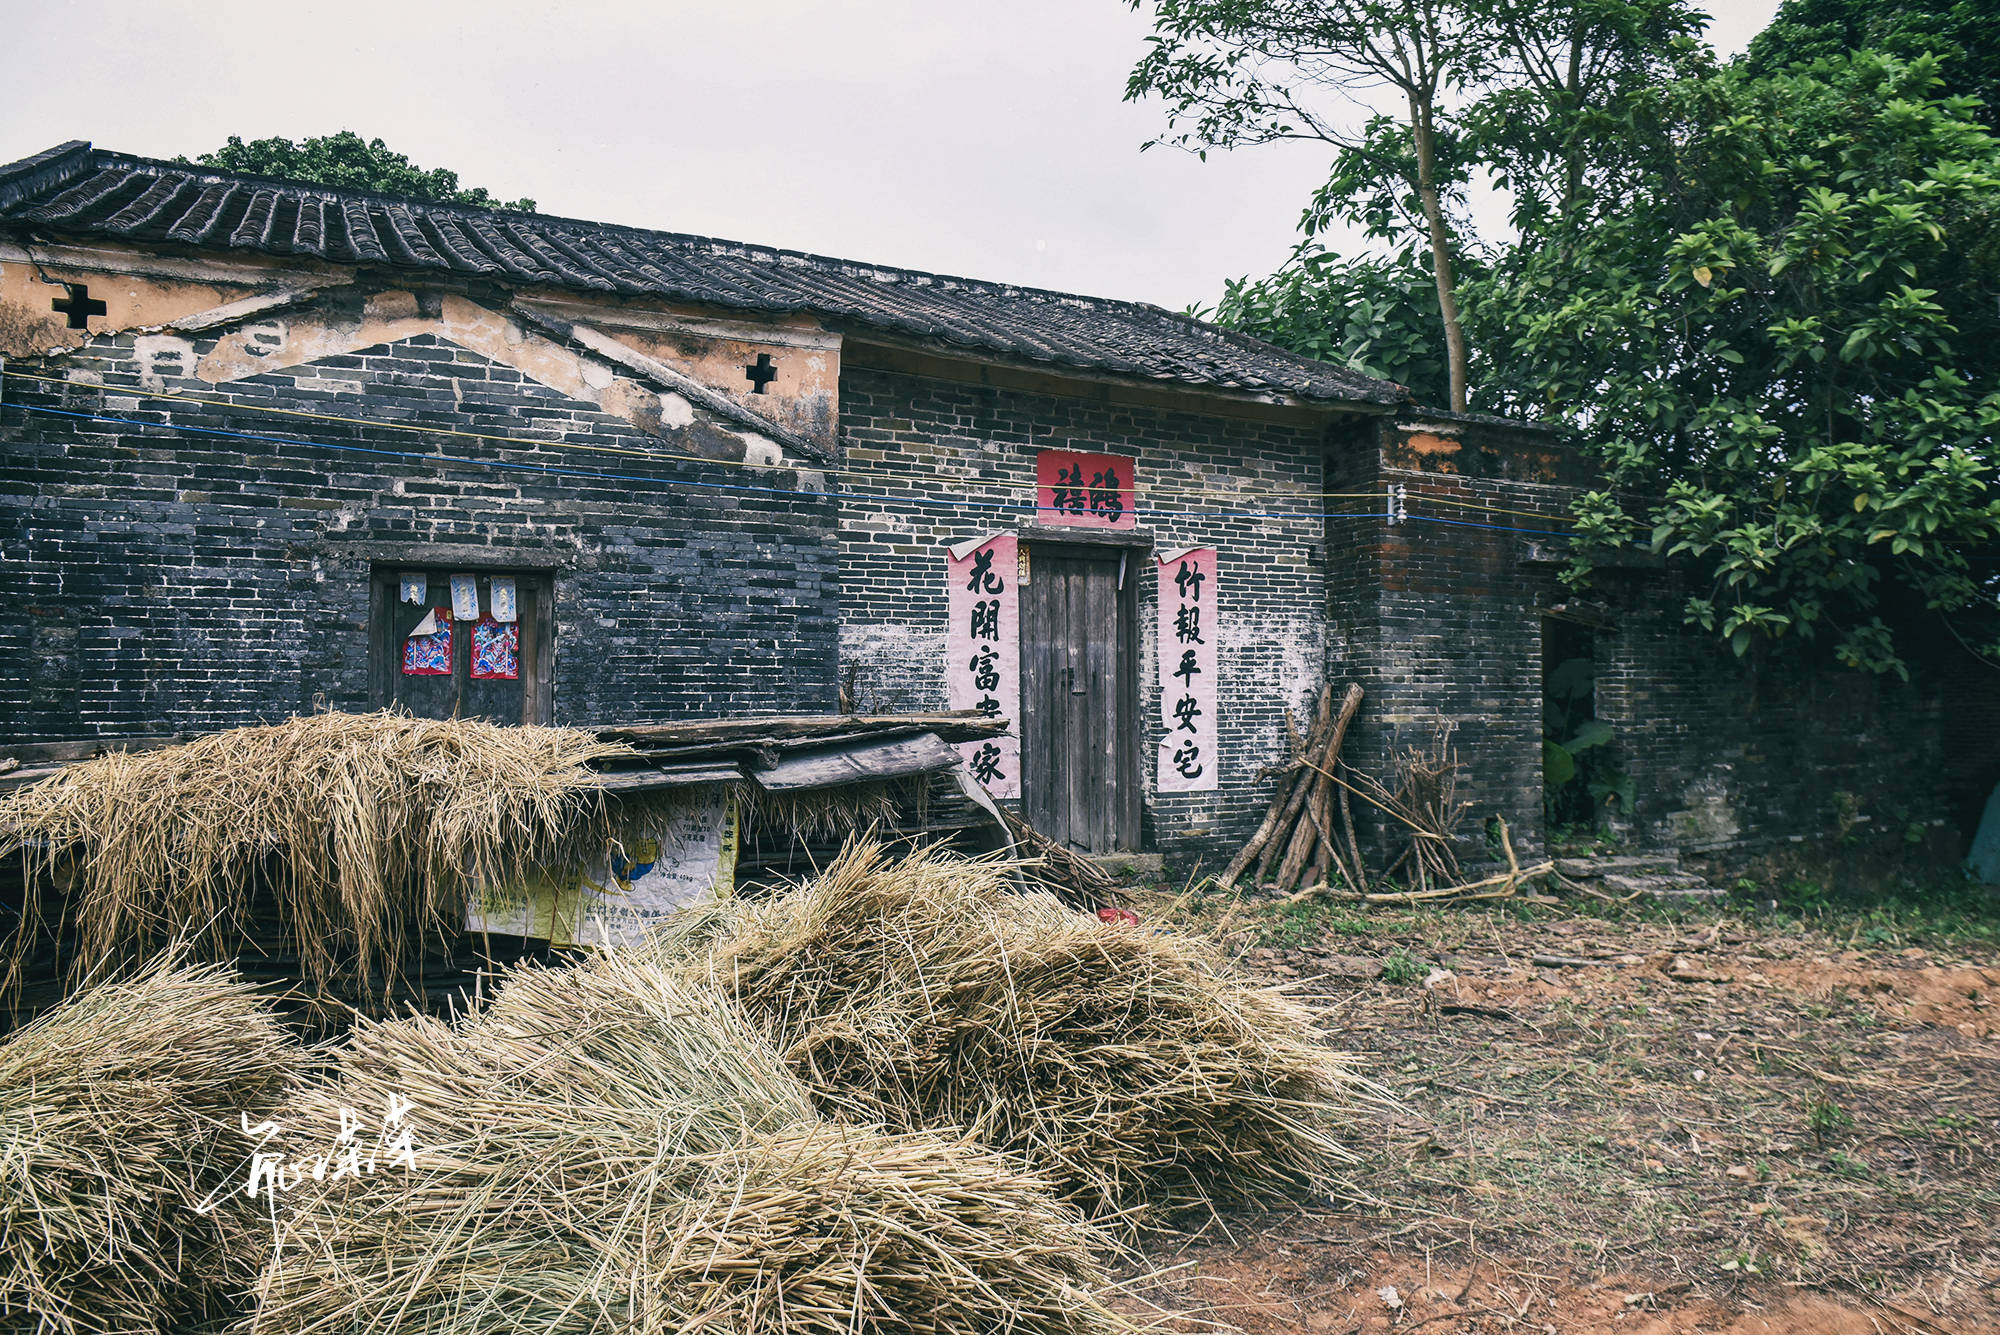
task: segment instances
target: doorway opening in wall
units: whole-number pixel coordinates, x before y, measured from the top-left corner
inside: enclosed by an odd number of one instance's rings
[[[1596,717],[1595,634],[1589,626],[1551,616],[1542,622],[1542,703],[1545,822],[1550,843],[1565,843],[1579,835],[1588,837],[1597,824],[1601,772],[1611,729]]]
[[[1139,761],[1142,726],[1138,692],[1137,591],[1147,548],[1036,541],[1023,547],[1020,584],[1022,790],[1023,814],[1037,829],[1063,845],[1094,855],[1139,848],[1142,794]]]
[[[377,566],[371,576],[370,650],[371,700],[376,708],[396,707],[427,718],[477,718],[505,724],[539,724],[552,722],[553,604],[552,576],[545,571]]]

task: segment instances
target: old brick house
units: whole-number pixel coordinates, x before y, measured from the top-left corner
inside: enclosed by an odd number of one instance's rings
[[[1679,628],[1671,574],[1637,562],[1586,606],[1555,578],[1578,465],[1548,433],[1419,410],[1400,389],[1151,307],[911,272],[687,236],[303,186],[118,155],[75,142],[0,169],[0,741],[78,739],[220,727],[314,708],[382,706],[570,723],[833,707],[843,691],[871,709],[990,704],[1018,718],[1018,745],[968,758],[1045,827],[1085,847],[1214,856],[1257,821],[1288,710],[1307,710],[1322,681],[1357,679],[1370,693],[1350,758],[1364,769],[1451,720],[1475,811],[1504,814],[1536,842],[1549,669],[1590,663],[1582,709],[1611,726],[1635,836],[1651,844],[1729,849],[1893,810],[1916,822],[1956,821],[1993,776],[1993,689],[1943,661],[1909,685],[1725,658]]]

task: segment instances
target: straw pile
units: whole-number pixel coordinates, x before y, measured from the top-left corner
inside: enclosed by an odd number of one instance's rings
[[[238,1192],[252,1150],[240,1116],[256,1121],[273,1109],[296,1072],[301,1051],[249,988],[221,969],[182,967],[169,955],[129,981],[94,986],[0,1042],[0,1330],[63,1335],[135,1335],[221,1323],[230,1316],[231,1297],[254,1279],[270,1235]]]
[[[46,874],[74,860],[80,873],[76,905],[81,961],[145,958],[175,939],[189,939],[206,959],[233,956],[249,929],[253,891],[264,882],[275,890],[286,944],[295,949],[308,992],[322,997],[381,989],[424,931],[460,927],[468,886],[511,881],[542,869],[567,869],[606,847],[610,819],[591,760],[634,752],[583,731],[421,719],[387,712],[364,715],[328,713],[213,734],[151,752],[106,754],[0,800],[0,856],[22,849],[31,860],[28,941]]]
[[[855,1332],[1083,1334],[1117,1328],[1090,1292],[1099,1279],[1090,1252],[1098,1236],[1035,1181],[992,1155],[931,1137],[895,1137],[819,1121],[802,1087],[724,998],[647,962],[607,956],[575,969],[517,971],[485,1014],[449,1026],[428,1017],[361,1025],[350,1035],[333,1082],[308,1094],[309,1118],[330,1138],[342,1108],[381,1109],[392,1095],[412,1099],[416,1165],[345,1178],[298,1207],[263,1278],[249,1335],[492,1335],[580,1335],[701,1329],[743,1335]]]
[[[1009,894],[1009,867],[932,852],[891,863],[873,844],[855,843],[815,881],[761,905],[729,901],[682,913],[654,942],[660,957],[723,988],[759,1023],[826,1112],[850,1123],[963,1128],[985,1145],[1017,1155],[1095,1216],[1267,1196],[1327,1182],[1348,1156],[1335,1136],[1340,1111],[1362,1086],[1323,1044],[1309,1011],[1290,998],[1242,979],[1201,942],[1098,923],[1041,894]]]

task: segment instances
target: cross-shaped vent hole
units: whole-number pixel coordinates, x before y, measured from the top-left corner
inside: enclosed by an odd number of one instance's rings
[[[89,316],[104,316],[107,310],[104,301],[90,298],[86,284],[64,284],[68,297],[52,300],[52,310],[66,314],[68,329],[87,329]]]

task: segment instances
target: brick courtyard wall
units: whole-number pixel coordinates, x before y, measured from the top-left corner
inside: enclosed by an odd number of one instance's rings
[[[1634,809],[1604,813],[1632,847],[1704,856],[1716,869],[1827,865],[1852,851],[1899,841],[1917,857],[1955,857],[2000,773],[2000,673],[1978,664],[1930,624],[1907,628],[1911,681],[1861,674],[1835,663],[1823,644],[1779,643],[1738,658],[1709,634],[1682,623],[1687,588],[1680,573],[1644,552],[1607,560],[1593,587],[1572,592],[1558,579],[1567,562],[1563,517],[1590,475],[1552,436],[1502,423],[1439,414],[1383,426],[1373,465],[1354,463],[1347,490],[1405,488],[1404,518],[1376,525],[1379,548],[1359,551],[1330,585],[1331,676],[1358,678],[1370,694],[1349,758],[1386,775],[1394,750],[1423,743],[1440,720],[1451,721],[1468,813],[1462,854],[1484,860],[1483,821],[1505,815],[1523,858],[1543,850],[1541,752],[1544,631],[1552,615],[1591,625],[1596,669],[1595,715],[1611,727],[1610,762],[1635,781]]]
[[[2000,776],[1994,733],[2000,717],[2000,673],[1980,665],[1932,624],[1902,627],[1911,680],[1860,673],[1835,663],[1824,642],[1783,641],[1760,645],[1740,659],[1712,636],[1682,625],[1679,612],[1687,590],[1671,573],[1659,572],[1607,580],[1615,627],[1599,637],[1598,715],[1613,724],[1617,762],[1636,779],[1638,801],[1629,824],[1638,844],[1706,855],[1722,866],[1747,865],[1794,845],[1804,865],[1831,851],[1924,852],[1956,858],[1976,827],[1980,806]]]
[[[219,386],[189,380],[164,386],[244,405],[416,423],[513,437],[524,444],[431,437],[175,402],[143,393],[131,336],[108,337],[35,371],[71,381],[52,388],[10,379],[0,424],[0,736],[12,742],[182,732],[274,720],[321,705],[353,710],[369,707],[369,580],[371,563],[549,570],[555,585],[554,721],[569,724],[668,719],[728,711],[832,709],[836,692],[836,505],[789,469],[760,470],[753,479],[776,495],[702,488],[743,484],[746,470],[568,448],[658,449],[656,438],[484,358],[426,335]],[[466,467],[325,448],[335,444],[425,455],[459,455],[531,468]],[[28,413],[27,405],[132,420],[132,425]],[[195,429],[309,438],[289,445],[198,433]],[[535,466],[620,476],[551,476]]]
[[[1157,794],[1151,770],[1159,733],[1155,629],[1157,586],[1150,557],[1140,564],[1140,713],[1148,722],[1139,757],[1146,790],[1145,839],[1177,864],[1217,868],[1261,819],[1272,782],[1256,778],[1258,768],[1282,758],[1284,710],[1309,711],[1323,679],[1326,653],[1324,418],[1302,413],[1276,421],[1122,402],[1085,388],[1058,395],[857,364],[851,350],[840,382],[847,500],[842,526],[842,664],[864,709],[929,709],[944,705],[945,546],[983,533],[1018,530],[1033,503],[1035,451],[1049,448],[1124,455],[1136,459],[1138,521],[1160,551],[1214,544],[1220,552],[1220,790],[1206,793]]]

